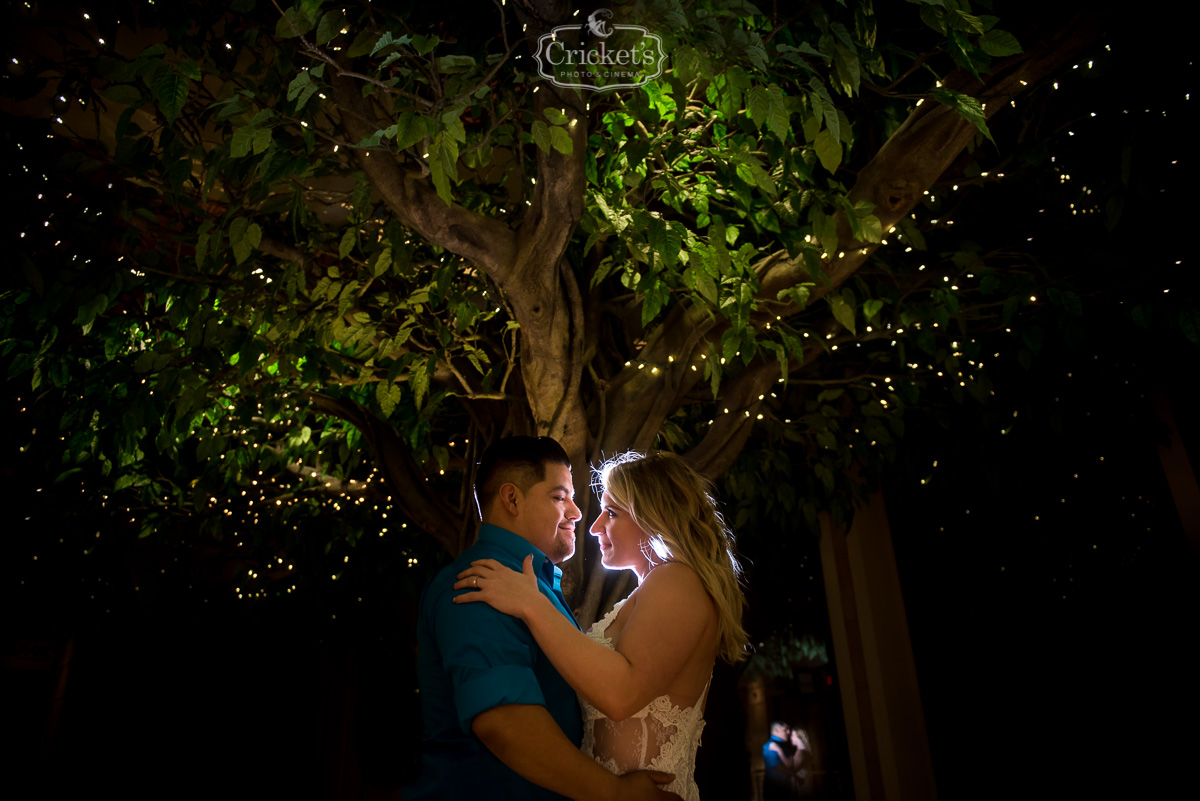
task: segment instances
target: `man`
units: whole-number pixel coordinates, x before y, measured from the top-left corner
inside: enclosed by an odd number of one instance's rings
[[[576,696],[540,650],[524,624],[483,604],[454,604],[456,575],[475,559],[492,558],[520,571],[525,557],[531,554],[541,590],[565,616],[574,621],[560,590],[561,572],[555,565],[574,555],[575,525],[582,515],[574,502],[570,460],[557,442],[547,437],[514,437],[496,441],[484,454],[476,472],[475,495],[482,522],[477,542],[430,582],[422,594],[418,622],[419,678],[424,726],[420,777],[402,792],[405,801],[440,799],[472,801],[511,799],[643,799],[657,801],[678,797],[658,791],[656,783],[669,782],[672,777],[643,771],[619,778],[579,751],[582,724]]]

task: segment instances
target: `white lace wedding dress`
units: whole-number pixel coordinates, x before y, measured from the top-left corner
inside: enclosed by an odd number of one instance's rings
[[[709,684],[694,705],[684,709],[672,704],[667,694],[657,697],[641,710],[623,721],[612,721],[579,695],[584,717],[582,750],[610,771],[619,775],[641,769],[650,769],[675,774],[675,781],[661,788],[676,793],[686,801],[698,801],[699,793],[693,777],[697,750],[704,725],[703,710]],[[624,604],[624,599],[586,633],[589,637],[612,650],[614,644],[604,634]]]

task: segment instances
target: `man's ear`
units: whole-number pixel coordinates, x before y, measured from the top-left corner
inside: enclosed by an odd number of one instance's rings
[[[523,500],[522,494],[517,486],[512,483],[505,483],[499,489],[497,498],[501,506],[510,516],[515,517],[519,515],[519,505]]]

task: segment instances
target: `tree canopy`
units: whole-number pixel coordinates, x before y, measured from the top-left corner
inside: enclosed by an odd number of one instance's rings
[[[1047,148],[1063,131],[1047,122],[1054,77],[1098,44],[1099,24],[1089,16],[1001,21],[986,2],[931,0],[874,8],[870,0],[807,4],[794,12],[727,1],[613,3],[611,25],[641,25],[659,38],[662,72],[637,88],[565,89],[539,72],[538,38],[561,26],[584,27],[591,11],[548,0],[504,0],[455,16],[428,3],[115,3],[101,15],[23,17],[5,95],[26,104],[7,134],[19,190],[29,195],[17,275],[5,289],[4,351],[55,474],[99,509],[120,509],[141,537],[169,538],[184,531],[219,548],[253,550],[239,569],[238,594],[283,593],[295,585],[294,554],[316,548],[344,563],[378,537],[415,562],[433,541],[454,554],[473,537],[472,469],[483,446],[501,434],[540,433],[560,439],[572,457],[580,497],[592,463],[624,449],[675,449],[710,476],[727,475],[743,523],[762,511],[814,525],[820,509],[843,518],[903,435],[903,413],[934,392],[984,401],[991,392],[984,338],[1045,307],[1078,317],[1082,300],[1071,282],[982,220],[960,237],[978,197],[1036,174],[1026,186],[1067,183]],[[601,567],[573,559],[565,581],[586,620],[605,602]],[[1011,346],[1026,359],[1045,333],[1036,325],[1021,327]],[[1103,208],[1082,194],[1079,210],[1119,221],[1120,196]],[[753,435],[757,459],[730,471]],[[1177,323],[1195,335],[1195,313],[1185,309]]]

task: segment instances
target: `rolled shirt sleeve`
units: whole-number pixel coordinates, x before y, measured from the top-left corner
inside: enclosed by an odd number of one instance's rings
[[[430,581],[423,592],[418,615],[418,655],[423,726],[421,773],[402,790],[406,801],[444,801],[451,798],[492,799],[499,801],[562,801],[558,795],[526,781],[496,758],[473,733],[472,723],[479,714],[504,705],[540,705],[545,707],[568,739],[578,747],[582,737],[582,721],[575,692],[565,682],[539,647],[524,623],[481,602],[454,604],[453,597],[465,591],[453,590],[457,575],[474,559],[493,558],[520,572],[524,556],[532,553],[541,591],[570,621],[575,621],[560,592],[561,573],[540,551],[513,533],[484,523],[477,542]]]
[[[547,704],[534,669],[539,656],[533,644],[533,639],[525,624],[482,603],[456,604],[451,598],[459,592],[453,590],[438,599],[435,631],[443,665],[452,680],[455,710],[462,731],[469,734],[474,716],[495,707],[510,704]]]

